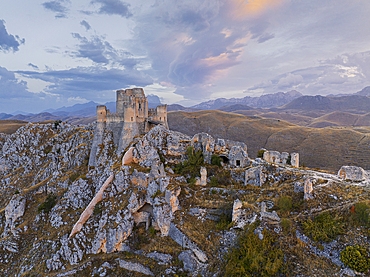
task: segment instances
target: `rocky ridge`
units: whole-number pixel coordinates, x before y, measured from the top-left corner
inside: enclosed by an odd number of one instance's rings
[[[103,142],[98,148],[95,167],[87,167],[94,126],[77,127],[62,123],[58,125],[50,124],[28,124],[13,134],[0,136],[0,176],[1,180],[0,215],[0,273],[5,276],[65,276],[84,275],[113,276],[121,274],[128,276],[144,275],[164,276],[177,274],[211,276],[223,274],[220,264],[226,262],[227,255],[237,243],[238,238],[248,226],[255,226],[255,234],[263,241],[266,230],[284,238],[283,217],[289,217],[296,229],[289,231],[291,243],[302,244],[305,251],[310,251],[321,266],[329,266],[328,273],[343,273],[345,267],[339,259],[339,253],[348,243],[348,237],[319,246],[302,229],[301,221],[327,210],[342,210],[368,197],[369,179],[356,180],[346,179],[328,173],[294,168],[288,165],[270,163],[260,159],[251,160],[247,154],[247,146],[243,143],[216,139],[205,133],[197,134],[192,137],[157,126],[144,136],[136,137],[127,149],[125,158],[116,156],[112,134],[105,131]],[[197,169],[198,181],[192,181],[191,173],[175,173],[190,157],[186,155],[189,148],[203,153],[204,163]],[[292,275],[308,276],[315,270],[296,256],[292,257],[288,246],[286,256],[293,265]],[[284,214],[276,200],[287,194],[298,204],[288,215]],[[368,241],[361,228],[355,232],[357,244],[367,245]],[[215,155],[222,158],[219,165],[212,165],[212,159]],[[226,216],[231,216],[224,227],[220,226]],[[91,211],[81,220],[82,216],[89,206]],[[74,225],[78,222],[82,223],[72,232]]]

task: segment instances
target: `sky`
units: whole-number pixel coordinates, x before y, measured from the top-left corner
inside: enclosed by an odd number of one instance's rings
[[[370,85],[370,0],[153,0],[12,0],[0,0],[0,112],[11,113],[20,111],[36,113],[43,110],[93,101],[100,103],[115,101],[115,90],[142,86],[146,94],[158,95],[163,103],[176,103],[188,106],[212,99],[251,96],[296,90],[306,95],[354,93]]]

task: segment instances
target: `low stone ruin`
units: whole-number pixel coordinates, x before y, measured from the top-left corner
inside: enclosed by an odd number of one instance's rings
[[[310,178],[306,178],[305,182],[304,183],[304,200],[309,200],[309,199],[313,198],[313,187],[312,182]]]
[[[207,182],[207,171],[205,167],[201,167],[200,171],[201,177],[196,177],[196,183],[194,184],[202,186],[206,186]]]
[[[342,179],[345,180],[358,181],[362,181],[368,178],[368,174],[363,168],[354,166],[342,166],[338,172],[338,176]]]
[[[299,167],[299,153],[291,153],[289,156],[289,153],[285,152],[279,153],[281,152],[275,151],[270,151],[266,150],[263,154],[263,158],[266,162],[280,164],[285,165],[289,164],[294,167]]]
[[[244,184],[247,185],[261,186],[265,183],[266,179],[266,175],[263,172],[261,167],[253,167],[245,171],[245,180]]]

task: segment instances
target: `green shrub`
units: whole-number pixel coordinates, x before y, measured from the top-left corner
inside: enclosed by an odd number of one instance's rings
[[[55,206],[56,202],[56,196],[52,195],[54,194],[49,194],[44,202],[38,206],[38,212],[42,212],[43,211],[47,213]]]
[[[16,194],[20,194],[20,191],[18,189],[13,193]]]
[[[217,230],[221,231],[222,230],[229,229],[227,228],[231,227],[232,222],[232,218],[230,213],[222,213],[219,217],[219,219],[215,226]]]
[[[362,224],[367,225],[370,223],[369,212],[369,208],[370,208],[366,203],[362,202],[355,204],[355,216],[357,220],[358,221]]]
[[[290,211],[291,210],[293,205],[292,202],[292,198],[289,196],[281,196],[277,201],[277,206],[280,210],[282,213],[286,213]]]
[[[225,276],[285,276],[284,274],[288,267],[287,262],[284,262],[284,254],[279,245],[277,235],[271,233],[265,230],[262,231],[263,239],[259,239],[253,232],[254,228],[250,227],[240,238],[237,246],[231,249],[231,252],[228,257],[225,269]]]
[[[217,165],[215,166],[221,167],[221,158],[217,155],[212,155],[211,158],[211,164],[213,165]]]
[[[152,238],[153,237],[156,235],[157,231],[158,230],[155,230],[153,226],[150,226],[149,228],[149,232]]]
[[[310,236],[313,240],[317,242],[319,241],[330,242],[340,234],[342,234],[344,230],[344,224],[341,218],[332,215],[328,212],[324,212],[315,217],[313,221],[309,218],[301,224],[306,235]]]
[[[281,222],[281,226],[283,230],[284,233],[288,233],[290,231],[291,225],[292,225],[290,220],[285,218],[282,218]]]
[[[183,162],[176,165],[173,171],[177,174],[184,175],[188,175],[190,180],[191,179],[201,176],[200,175],[200,169],[204,164],[204,159],[202,151],[195,151],[192,147],[188,147],[186,152],[187,160]]]
[[[218,183],[217,178],[214,176],[213,175],[210,179],[210,186],[213,187],[217,187]]]
[[[80,175],[79,173],[74,173],[69,176],[69,180],[73,183]]]
[[[261,151],[260,149],[257,153],[257,158],[263,158],[263,155],[266,150],[261,149]]]
[[[93,213],[94,215],[98,215],[101,214],[102,210],[102,206],[101,203],[97,203],[94,207]]]
[[[340,254],[340,259],[345,265],[358,272],[365,273],[369,271],[370,266],[370,262],[369,255],[366,248],[358,245],[354,246],[349,246],[344,249]]]

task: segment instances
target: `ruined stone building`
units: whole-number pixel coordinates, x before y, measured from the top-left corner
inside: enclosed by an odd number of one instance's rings
[[[116,113],[110,113],[106,106],[102,105],[97,106],[97,121],[89,162],[89,166],[95,166],[95,159],[98,145],[102,143],[104,131],[111,131],[113,134],[113,140],[117,150],[118,155],[125,149],[134,138],[136,136],[145,134],[155,126],[160,124],[168,128],[167,117],[167,105],[160,105],[153,109],[149,109],[147,99],[142,88],[132,88],[134,89],[118,90],[116,92]]]

